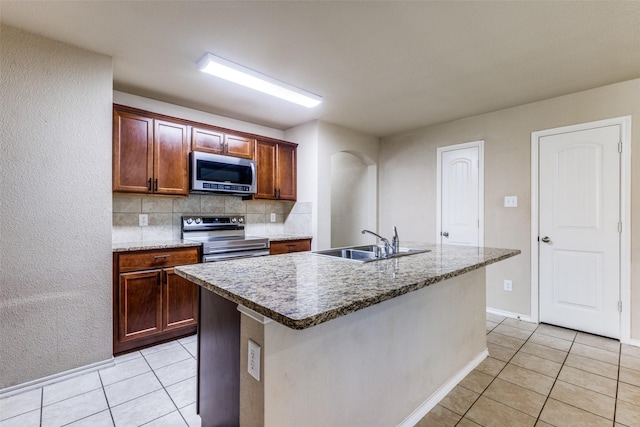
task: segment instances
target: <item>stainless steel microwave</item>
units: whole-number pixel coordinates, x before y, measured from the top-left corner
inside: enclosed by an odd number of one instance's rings
[[[198,193],[206,192],[229,193],[242,196],[256,193],[256,166],[255,161],[247,159],[195,151],[190,153],[190,191]]]

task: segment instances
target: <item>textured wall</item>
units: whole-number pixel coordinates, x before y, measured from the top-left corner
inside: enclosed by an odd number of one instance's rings
[[[0,97],[1,101],[0,212],[0,389],[108,359],[112,356],[111,211],[111,132],[112,64],[110,58],[56,42],[3,25],[0,29]]]
[[[436,147],[480,140],[485,140],[485,242],[487,246],[515,248],[522,250],[521,255],[487,268],[487,306],[524,315],[530,315],[531,300],[531,133],[535,131],[623,116],[632,115],[631,214],[631,252],[631,339],[640,340],[640,208],[640,189],[638,173],[640,169],[640,79],[629,81],[443,124],[435,125],[383,139],[380,146],[380,223],[383,230],[396,223],[411,227],[416,240],[434,241],[436,230]],[[503,208],[503,198],[508,195],[518,195],[518,208]],[[504,278],[513,280],[513,292],[507,292],[502,290]]]

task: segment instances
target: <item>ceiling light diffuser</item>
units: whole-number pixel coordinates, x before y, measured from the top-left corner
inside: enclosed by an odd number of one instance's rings
[[[204,72],[215,76],[291,102],[310,108],[319,105],[322,101],[321,97],[277,80],[207,52],[198,62],[198,69]]]

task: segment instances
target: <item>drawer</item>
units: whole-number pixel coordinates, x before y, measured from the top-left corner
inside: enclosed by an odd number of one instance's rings
[[[180,265],[198,263],[200,260],[198,248],[181,248],[179,249],[156,250],[148,251],[143,251],[132,253],[119,253],[119,271],[122,272],[175,266]]]
[[[311,250],[311,239],[302,239],[300,240],[276,241],[270,243],[270,255],[282,254],[287,253],[307,251]]]

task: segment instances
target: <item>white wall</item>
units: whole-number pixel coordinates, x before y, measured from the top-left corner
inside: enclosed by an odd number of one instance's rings
[[[1,152],[0,163],[0,240],[0,390],[60,372],[112,359],[111,144],[112,65],[111,58],[56,42],[6,26],[1,26],[0,60],[2,65],[0,80],[0,133]]]
[[[372,237],[361,233],[361,229],[374,229],[378,226],[375,222],[377,207],[369,189],[377,187],[377,176],[370,177],[369,169],[376,166],[368,165],[355,155],[347,152],[339,152],[332,155],[331,160],[331,247],[338,247],[372,243]]]
[[[318,122],[318,180],[318,227],[317,242],[319,250],[331,247],[331,202],[331,157],[335,154],[341,152],[347,152],[355,154],[362,159],[367,159],[367,164],[378,165],[378,138],[348,129],[334,124],[323,122]],[[377,188],[370,190],[377,207]],[[360,209],[367,209],[361,205]],[[372,223],[377,224],[375,219]]]
[[[298,143],[297,154],[297,204],[304,203],[305,206],[310,206],[311,218],[312,249],[317,250],[318,220],[318,183],[317,179],[318,163],[318,130],[317,121],[309,122],[288,130],[284,134],[284,140]]]
[[[360,133],[337,125],[320,121],[313,121],[285,131],[285,140],[298,142],[298,201],[313,202],[313,250],[331,248],[331,158],[335,153],[346,152],[355,154],[362,159],[366,159],[367,165],[377,165],[378,159],[378,138]],[[374,199],[373,205],[377,206],[377,184],[373,183],[374,188],[370,188],[370,198]],[[377,216],[375,220],[370,220],[369,224],[377,224]],[[377,175],[377,171],[374,166],[373,173]]]
[[[637,79],[491,113],[423,128],[382,139],[380,146],[380,223],[382,230],[397,224],[410,228],[416,240],[433,241],[436,223],[436,153],[437,147],[479,140],[485,140],[485,246],[516,248],[522,251],[521,255],[487,268],[487,306],[522,315],[530,315],[531,299],[531,235],[531,132],[546,129],[628,115],[632,115],[632,153],[640,153],[640,79]],[[640,156],[632,154],[632,264],[631,270],[632,284],[632,338],[640,340],[640,230],[640,185],[633,185],[639,182]],[[518,208],[503,208],[503,198],[507,195],[518,196]],[[513,292],[507,292],[502,290],[504,278],[513,280]]]

